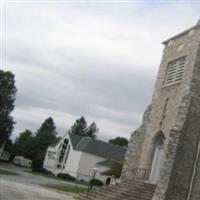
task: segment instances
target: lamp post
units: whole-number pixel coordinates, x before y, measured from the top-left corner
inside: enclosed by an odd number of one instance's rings
[[[93,178],[94,180],[98,171],[98,168],[94,168],[92,169],[93,171]]]
[[[93,184],[94,181],[93,181],[95,178],[98,171],[98,168],[92,168],[93,174],[92,178],[90,182],[90,190],[92,190]]]

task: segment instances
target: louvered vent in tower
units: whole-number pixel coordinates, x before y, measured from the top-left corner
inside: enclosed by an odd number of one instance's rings
[[[167,85],[178,82],[182,80],[184,71],[185,63],[186,58],[184,57],[181,58],[176,60],[169,63],[167,70],[166,76],[165,80],[164,85]]]

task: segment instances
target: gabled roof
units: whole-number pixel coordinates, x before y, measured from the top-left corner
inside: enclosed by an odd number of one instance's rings
[[[123,147],[115,146],[106,142],[95,139],[93,139],[89,137],[84,137],[72,134],[69,134],[74,151],[75,150],[91,154],[108,159],[123,161],[125,157],[125,154],[127,149]]]
[[[69,137],[71,141],[73,148],[74,150],[76,147],[79,143],[83,137],[78,135],[73,134],[69,134]]]

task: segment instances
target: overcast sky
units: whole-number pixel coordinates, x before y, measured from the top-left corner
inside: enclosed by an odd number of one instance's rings
[[[16,76],[16,85],[18,90],[13,115],[16,122],[15,129],[12,137],[15,138],[23,129],[37,130],[46,117],[52,116],[56,124],[59,134],[63,135],[76,119],[83,115],[89,123],[95,121],[100,129],[99,138],[105,140],[118,136],[129,138],[131,132],[139,126],[144,111],[150,102],[163,48],[162,41],[195,24],[200,16],[200,3],[166,3],[153,3],[149,1],[141,3],[135,3],[130,1],[112,2],[69,2],[65,1],[59,2],[29,2],[25,1],[17,2],[3,1],[2,25],[3,29],[3,69],[12,71]]]

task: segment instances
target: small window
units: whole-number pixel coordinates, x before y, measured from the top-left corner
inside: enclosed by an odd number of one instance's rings
[[[185,63],[186,57],[185,57],[178,59],[169,63],[167,70],[166,76],[165,80],[164,85],[169,85],[169,84],[178,82],[182,80],[184,72]]]

